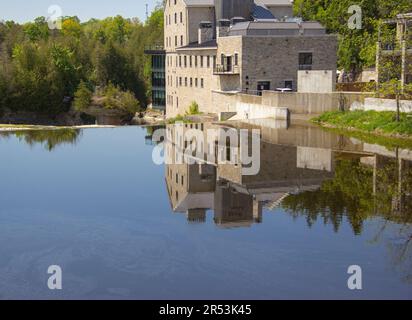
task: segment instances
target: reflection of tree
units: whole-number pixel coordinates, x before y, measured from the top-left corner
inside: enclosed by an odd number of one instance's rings
[[[56,146],[64,144],[76,144],[80,136],[81,131],[76,129],[59,129],[57,130],[33,130],[10,132],[4,132],[0,133],[1,136],[6,137],[13,135],[17,137],[20,140],[24,140],[28,145],[32,146],[38,143],[43,144],[48,151],[53,151]]]
[[[387,160],[384,166],[375,170],[377,184],[374,189],[374,168],[352,160],[342,160],[337,163],[335,176],[333,180],[324,182],[319,191],[307,192],[290,196],[284,200],[283,205],[287,212],[296,217],[305,216],[310,227],[319,219],[323,219],[324,223],[333,225],[335,232],[339,230],[343,217],[347,218],[352,227],[355,234],[361,234],[364,222],[368,217],[379,216],[394,222],[412,222],[411,211],[411,203],[405,198],[410,197],[412,186],[412,170],[403,170],[402,175],[402,194],[399,194],[398,161],[394,160]],[[394,203],[401,197],[403,205],[400,212],[394,209]]]
[[[412,282],[412,166],[404,160],[384,158],[375,167],[365,165],[355,160],[344,160],[337,162],[334,180],[324,182],[319,191],[311,192],[306,192],[296,195],[291,195],[283,201],[283,208],[294,217],[305,216],[310,227],[319,219],[322,219],[325,224],[331,224],[336,232],[338,232],[343,218],[346,217],[356,235],[361,234],[365,220],[372,217],[380,217],[377,223],[381,223],[372,241],[374,243],[385,241],[393,268],[397,270],[406,282]]]

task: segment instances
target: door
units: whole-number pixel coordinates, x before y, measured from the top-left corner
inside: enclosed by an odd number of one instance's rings
[[[257,85],[257,91],[259,96],[263,95],[262,94],[262,91],[265,91],[270,90],[270,81],[259,81]]]

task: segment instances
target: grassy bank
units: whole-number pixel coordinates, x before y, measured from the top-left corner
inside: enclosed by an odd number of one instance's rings
[[[412,139],[412,115],[403,113],[400,122],[396,122],[396,116],[395,112],[358,111],[344,112],[337,111],[335,112],[327,112],[316,118],[312,119],[313,122],[323,126],[355,131],[379,135]]]

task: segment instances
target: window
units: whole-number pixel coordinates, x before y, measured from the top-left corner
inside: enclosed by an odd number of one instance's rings
[[[190,56],[189,60],[189,64],[191,68],[192,66],[192,56]]]
[[[195,78],[195,87],[198,87],[198,78]]]
[[[293,80],[285,80],[285,82],[284,87],[286,88],[293,89]]]
[[[308,52],[301,52],[303,53],[299,53],[299,70],[312,70],[313,58],[313,54]]]
[[[176,48],[178,44],[178,38],[179,37],[175,36],[175,44]]]
[[[198,64],[198,58],[197,60],[198,56],[194,56],[194,63],[196,68]]]
[[[187,65],[187,56],[184,56],[184,66],[186,69]]]
[[[183,34],[181,37],[181,45],[182,47],[184,42],[183,38]]]
[[[174,16],[174,23],[177,24],[177,13],[175,13]]]
[[[203,63],[204,57],[202,56],[198,57],[200,58],[200,67],[203,68]]]
[[[184,13],[180,12],[180,23],[183,23],[183,14]]]
[[[190,87],[194,86],[193,85],[193,78],[190,78]]]
[[[210,68],[210,56],[207,56],[207,68]]]
[[[235,55],[235,60],[234,65],[237,66],[238,66],[238,64],[239,56],[237,52]]]
[[[188,80],[186,76],[185,78],[185,85],[187,88],[188,84]]]
[[[205,79],[201,78],[201,88],[204,88],[204,80]]]

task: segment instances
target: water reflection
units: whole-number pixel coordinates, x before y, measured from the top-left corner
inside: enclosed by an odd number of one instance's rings
[[[43,145],[48,151],[53,151],[57,146],[66,144],[70,144],[75,145],[79,140],[81,136],[81,130],[77,129],[73,129],[67,128],[68,129],[45,130],[24,130],[20,131],[0,132],[0,137],[5,138],[13,136],[17,137],[21,141],[23,141],[29,145],[32,146],[39,144]]]
[[[252,176],[242,175],[242,165],[201,163],[195,164],[166,164],[166,184],[173,212],[186,214],[189,223],[205,223],[207,212],[212,210],[214,217],[213,221],[218,227],[227,228],[249,227],[263,222],[265,214],[278,210],[282,210],[294,218],[304,217],[311,228],[318,221],[332,226],[335,232],[339,232],[344,219],[351,227],[354,235],[362,235],[365,222],[374,217],[378,228],[370,242],[385,242],[393,269],[398,269],[406,282],[412,282],[412,151],[397,147],[390,149],[374,144],[370,144],[348,137],[307,125],[294,125],[288,128],[269,123],[265,125],[259,124],[261,130],[261,168],[259,174]],[[255,123],[243,124],[233,124],[236,129],[257,127]],[[169,148],[173,150],[181,141],[173,141],[173,133]],[[392,230],[390,239],[383,238],[388,228]],[[201,127],[205,130],[215,125],[207,124]],[[175,130],[175,126],[169,126],[167,130]]]
[[[214,210],[214,220],[217,225],[226,227],[249,226],[254,223],[261,223],[263,209],[272,210],[282,207],[292,216],[305,216],[310,226],[320,218],[327,224],[331,224],[337,232],[343,216],[347,216],[355,234],[361,234],[363,222],[371,216],[379,216],[396,222],[411,223],[412,189],[412,151],[398,148],[391,150],[325,131],[313,126],[295,125],[289,128],[280,128],[276,125],[263,126],[259,123],[262,134],[261,149],[261,168],[259,174],[251,176],[242,175],[242,165],[205,163],[195,164],[166,164],[166,183],[173,211],[186,213],[190,222],[204,222],[207,210]],[[237,130],[247,128],[255,128],[255,124],[238,124],[232,126]],[[176,148],[179,142],[173,141],[175,135],[171,133],[170,149]],[[204,131],[217,125],[205,124],[200,128]],[[176,130],[176,126],[168,126],[168,130]],[[191,129],[185,124],[185,129]]]

